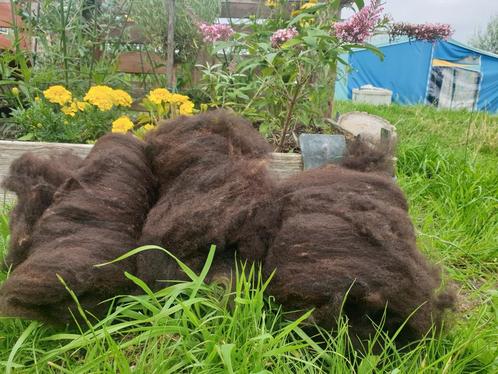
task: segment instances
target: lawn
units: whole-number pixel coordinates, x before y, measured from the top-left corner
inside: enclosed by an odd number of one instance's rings
[[[345,321],[340,324],[338,331],[323,331],[311,337],[299,321],[289,322],[283,312],[263,293],[265,286],[256,268],[247,276],[238,276],[236,289],[228,290],[203,284],[204,274],[189,274],[191,281],[172,285],[155,294],[144,288],[144,296],[120,298],[116,308],[98,323],[87,315],[85,324],[76,329],[57,330],[35,322],[7,319],[0,320],[0,368],[6,373],[165,373],[171,372],[222,373],[295,373],[299,372],[322,373],[492,373],[498,371],[498,118],[480,113],[439,111],[425,107],[373,107],[339,102],[335,108],[340,112],[359,110],[382,116],[397,126],[399,141],[397,156],[397,178],[410,203],[410,212],[416,228],[420,249],[443,268],[445,282],[456,289],[458,294],[457,310],[448,318],[450,328],[441,336],[430,334],[422,341],[403,349],[379,332],[361,352],[351,349]],[[5,207],[0,218],[0,251],[5,251],[9,233]],[[1,280],[8,275],[1,272]],[[209,257],[205,269],[209,267]]]

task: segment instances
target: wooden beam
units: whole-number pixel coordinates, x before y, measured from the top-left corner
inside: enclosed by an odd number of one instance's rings
[[[247,18],[251,16],[256,16],[259,18],[267,18],[271,14],[272,10],[266,6],[266,0],[222,0],[221,14],[220,17],[225,18]],[[288,1],[290,10],[298,8],[302,1],[296,0]]]
[[[166,0],[167,2],[168,19],[167,32],[167,54],[166,69],[168,88],[173,88],[174,84],[174,60],[175,44],[174,37],[175,29],[174,25],[175,17],[175,0]]]
[[[162,56],[154,52],[130,51],[132,52],[123,52],[118,57],[118,71],[125,73],[136,74],[167,74],[166,62]]]

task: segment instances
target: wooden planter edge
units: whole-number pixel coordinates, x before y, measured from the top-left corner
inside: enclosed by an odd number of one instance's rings
[[[88,144],[55,143],[45,142],[34,142],[20,141],[0,140],[0,183],[7,174],[11,163],[25,152],[32,152],[36,154],[42,155],[54,152],[73,151],[77,156],[85,157],[94,145]],[[269,169],[274,176],[278,179],[284,179],[301,171],[303,168],[302,158],[300,154],[290,153],[271,153]],[[3,202],[10,201],[13,199],[13,195],[0,188],[0,195]]]

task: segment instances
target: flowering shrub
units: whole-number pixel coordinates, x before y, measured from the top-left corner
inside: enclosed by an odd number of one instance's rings
[[[274,32],[270,39],[271,41],[271,45],[273,48],[277,48],[281,46],[282,44],[295,37],[298,33],[297,29],[294,27],[289,27],[291,28],[280,29]]]
[[[397,37],[406,36],[410,39],[417,40],[423,40],[432,42],[443,39],[446,40],[454,33],[450,25],[437,23],[433,24],[422,24],[400,23],[394,23],[389,26],[388,32],[391,40],[395,40]]]
[[[313,0],[304,3],[289,16],[287,1],[267,2],[272,9],[269,18],[262,23],[255,19],[247,28],[252,28],[250,33],[235,33],[229,40],[211,42],[210,48],[214,57],[220,57],[221,64],[203,67],[203,91],[210,97],[211,105],[230,107],[258,123],[260,132],[277,144],[276,151],[284,151],[290,133],[302,123],[322,122],[328,107],[327,96],[334,84],[336,62],[339,55],[348,52],[354,46],[331,33],[340,2],[336,1],[320,2]]]
[[[234,32],[231,26],[226,24],[216,24],[208,25],[210,24],[201,23],[199,26],[199,30],[202,35],[204,42],[214,42],[222,40],[228,40],[234,33]]]
[[[356,13],[349,19],[342,22],[338,22],[333,25],[333,31],[338,38],[347,43],[363,43],[371,36],[381,20],[381,16],[383,9],[379,0],[373,0],[370,4],[364,7],[358,12]]]

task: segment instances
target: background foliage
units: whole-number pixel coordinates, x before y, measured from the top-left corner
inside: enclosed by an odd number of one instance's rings
[[[495,15],[490,21],[486,27],[485,30],[478,32],[476,36],[471,40],[471,44],[476,47],[493,53],[498,54],[498,15]]]

